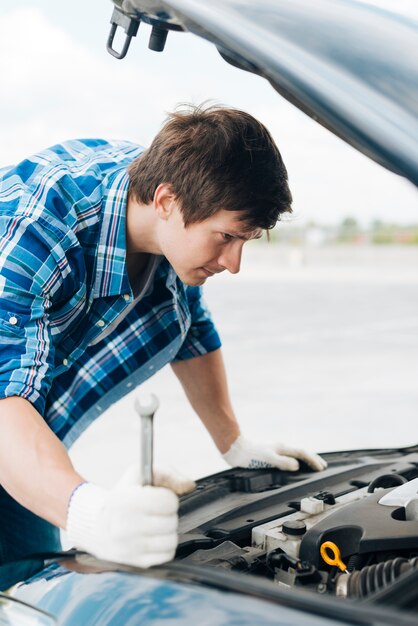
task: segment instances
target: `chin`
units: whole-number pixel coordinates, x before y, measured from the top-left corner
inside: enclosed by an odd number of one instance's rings
[[[188,286],[201,286],[206,282],[207,278],[206,276],[198,275],[198,273],[192,271],[190,272],[176,272],[178,276],[183,283]]]
[[[199,286],[203,285],[206,281],[206,278],[195,278],[189,277],[184,279],[180,277],[183,283],[188,286]]]

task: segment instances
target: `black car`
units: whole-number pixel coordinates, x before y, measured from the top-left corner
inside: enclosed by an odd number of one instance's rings
[[[406,448],[343,451],[324,454],[329,469],[316,475],[303,466],[294,474],[270,469],[254,470],[232,469],[199,480],[196,491],[181,498],[179,547],[174,562],[147,570],[101,562],[89,555],[73,551],[32,556],[0,568],[0,577],[14,576],[15,585],[0,598],[0,624],[119,625],[198,624],[416,624],[418,620],[418,444]],[[107,49],[115,56],[124,57],[141,21],[149,26],[150,48],[162,51],[166,37],[180,36],[186,30],[213,43],[227,63],[266,78],[279,93],[325,127],[385,167],[418,185],[418,22],[399,11],[394,3],[393,12],[358,0],[287,0],[248,2],[244,0],[179,1],[116,0]],[[114,47],[114,35],[119,28],[127,39],[121,49]]]

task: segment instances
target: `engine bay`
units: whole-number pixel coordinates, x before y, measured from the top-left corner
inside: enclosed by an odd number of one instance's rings
[[[78,618],[80,605],[93,606],[92,597],[98,597],[105,606],[109,596],[113,604],[114,591],[129,586],[128,606],[133,598],[150,606],[148,589],[168,589],[170,598],[174,589],[180,589],[183,607],[190,605],[184,598],[198,598],[199,607],[208,587],[223,592],[215,598],[226,598],[230,591],[233,603],[240,597],[269,601],[267,614],[274,619],[274,606],[281,607],[277,612],[278,623],[283,624],[288,609],[299,610],[298,621],[308,614],[331,624],[416,626],[418,608],[418,445],[410,448],[326,453],[329,468],[317,473],[302,465],[298,472],[284,472],[274,469],[232,469],[199,479],[196,490],[180,498],[179,527],[179,544],[174,561],[147,570],[99,560],[90,554],[75,550],[33,556],[19,563],[25,572],[25,581],[20,576],[4,597],[41,607],[52,598],[62,608],[69,602]]]
[[[181,534],[178,556],[182,562],[239,571],[268,579],[281,588],[294,589],[300,587],[318,594],[329,594],[341,598],[382,602],[394,595],[392,589],[397,588],[396,604],[418,609],[418,451],[410,449],[402,451],[335,453],[326,456],[330,467],[320,475],[304,470],[294,474],[271,470],[230,470],[198,482],[198,491],[182,499],[180,530]],[[212,512],[211,521],[203,519]],[[413,586],[407,582],[413,578]]]

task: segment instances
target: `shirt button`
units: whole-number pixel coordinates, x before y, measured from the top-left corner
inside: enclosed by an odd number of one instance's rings
[[[67,366],[68,365],[68,361],[65,357],[62,362],[64,366]]]
[[[15,316],[11,316],[9,319],[9,323],[12,325],[16,325],[18,321],[16,317]]]
[[[97,324],[99,327],[103,327],[105,324],[106,323],[102,320],[99,320],[97,323]]]
[[[128,294],[124,294],[123,297],[125,301],[129,301],[130,299],[130,295]]]

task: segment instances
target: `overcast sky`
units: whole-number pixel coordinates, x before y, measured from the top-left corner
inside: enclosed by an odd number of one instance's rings
[[[418,222],[417,192],[411,184],[381,168],[322,128],[285,101],[263,79],[235,69],[224,62],[213,46],[189,34],[169,33],[165,53],[157,53],[147,50],[149,27],[142,23],[126,59],[119,61],[112,58],[105,49],[112,9],[110,0],[72,0],[68,2],[53,0],[14,0],[14,3],[2,3],[0,10],[0,61],[2,88],[0,124],[0,165],[15,162],[44,147],[69,138],[86,137],[125,138],[147,145],[162,123],[166,113],[180,102],[199,103],[207,99],[244,109],[259,118],[271,130],[287,165],[294,198],[295,220],[302,222],[313,220],[320,223],[336,223],[350,214],[366,225],[374,218],[405,223]],[[388,5],[391,0],[378,0]]]

